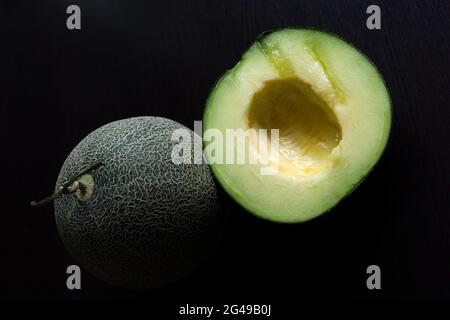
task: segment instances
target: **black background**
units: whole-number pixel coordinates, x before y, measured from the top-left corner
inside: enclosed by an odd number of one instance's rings
[[[299,1],[224,1],[62,0],[28,1],[1,0],[0,5],[0,23],[1,189],[0,298],[57,298],[65,299],[110,298],[168,298],[186,301],[211,299],[222,302],[238,299],[256,302],[268,302],[278,298],[304,299],[309,298],[450,298],[450,214],[449,210],[450,170],[449,85],[450,1]],[[206,98],[216,79],[239,60],[241,55],[262,32],[287,26],[307,26],[333,32],[348,40],[372,59],[384,77],[392,96],[393,108],[393,126],[387,150],[376,168],[354,193],[326,215],[304,224],[282,225],[261,220],[247,213],[223,193],[223,204],[229,220],[222,246],[203,268],[191,276],[168,287],[145,291],[130,291],[111,287],[83,272],[81,291],[66,290],[66,267],[76,262],[66,253],[57,233],[52,206],[31,210],[28,201],[47,195],[53,187],[61,165],[72,148],[91,131],[110,121],[140,115],[155,115],[171,118],[193,129],[193,120],[200,120]],[[82,31],[69,31],[66,27],[66,7],[71,4],[80,5],[82,12]],[[366,287],[366,267],[372,264],[380,265],[382,272],[382,291],[369,291]],[[382,12],[382,29],[370,31],[366,27],[366,8],[371,4],[380,5]]]

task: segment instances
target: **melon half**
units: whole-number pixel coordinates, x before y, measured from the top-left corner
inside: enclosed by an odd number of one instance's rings
[[[377,162],[385,149],[391,127],[391,101],[383,79],[369,59],[347,42],[332,34],[309,29],[285,29],[261,36],[244,54],[241,61],[232,69],[225,73],[215,86],[208,100],[203,119],[205,133],[210,129],[217,129],[225,138],[227,129],[277,129],[279,137],[276,147],[278,154],[277,160],[261,163],[219,163],[209,155],[212,171],[225,190],[242,206],[259,217],[278,222],[291,223],[307,221],[331,209],[357,186]],[[254,140],[250,134],[246,148],[234,148],[234,153],[249,152],[262,157],[260,141]],[[273,167],[275,174],[261,174],[262,165]],[[205,149],[213,142],[205,142]]]

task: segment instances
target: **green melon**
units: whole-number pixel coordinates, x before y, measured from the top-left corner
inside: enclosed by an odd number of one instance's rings
[[[56,183],[56,190],[65,189],[65,194],[55,200],[55,214],[57,227],[62,240],[68,250],[79,263],[97,277],[113,285],[129,288],[149,288],[167,284],[191,273],[203,263],[216,247],[220,232],[220,219],[216,187],[208,166],[204,164],[174,164],[171,160],[172,147],[178,143],[171,140],[172,133],[179,128],[189,130],[193,138],[194,133],[180,124],[167,119],[155,117],[137,117],[109,123],[91,133],[76,146],[64,163]],[[66,184],[75,179],[75,183]],[[76,187],[76,191],[69,189]]]
[[[359,51],[347,42],[332,34],[309,29],[284,29],[263,35],[245,52],[240,62],[220,79],[209,97],[204,115],[204,131],[213,130],[221,132],[224,137],[229,129],[242,130],[279,129],[279,142],[270,145],[278,148],[278,157],[269,157],[259,151],[265,147],[249,134],[247,149],[231,150],[237,153],[246,153],[264,161],[278,173],[271,175],[261,175],[261,165],[252,163],[241,165],[230,163],[213,163],[212,157],[208,155],[215,175],[226,191],[244,207],[257,216],[277,222],[291,223],[307,221],[333,208],[341,199],[352,191],[378,161],[387,143],[391,125],[391,106],[389,94],[382,77],[373,64]],[[210,147],[207,142],[205,150]]]

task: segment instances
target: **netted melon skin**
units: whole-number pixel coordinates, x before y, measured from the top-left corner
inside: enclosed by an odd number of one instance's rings
[[[84,203],[73,194],[68,194],[55,201],[55,212],[56,224],[63,243],[75,260],[97,277],[113,285],[128,288],[152,288],[170,283],[191,273],[203,263],[216,247],[219,240],[222,219],[218,206],[217,190],[209,168],[206,164],[174,164],[171,159],[172,146],[178,142],[171,142],[172,131],[185,127],[178,123],[164,118],[152,117],[137,117],[109,123],[91,133],[76,146],[64,163],[56,183],[57,188],[76,175],[84,168],[100,160],[104,165],[91,172],[94,180],[94,189],[92,197]],[[192,139],[194,133],[190,131]]]

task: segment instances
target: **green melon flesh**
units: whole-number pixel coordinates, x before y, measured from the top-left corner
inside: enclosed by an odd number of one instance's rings
[[[375,67],[363,54],[346,42],[331,34],[309,29],[284,29],[261,37],[250,47],[237,65],[220,79],[209,97],[204,117],[204,130],[218,129],[226,136],[225,129],[279,129],[279,161],[270,164],[279,171],[274,175],[261,175],[261,164],[211,164],[213,172],[226,191],[240,204],[255,215],[273,221],[291,223],[306,221],[320,215],[333,207],[365,177],[381,156],[388,139],[391,122],[391,107],[390,98],[382,78]],[[258,152],[258,145],[249,141],[250,152]]]

